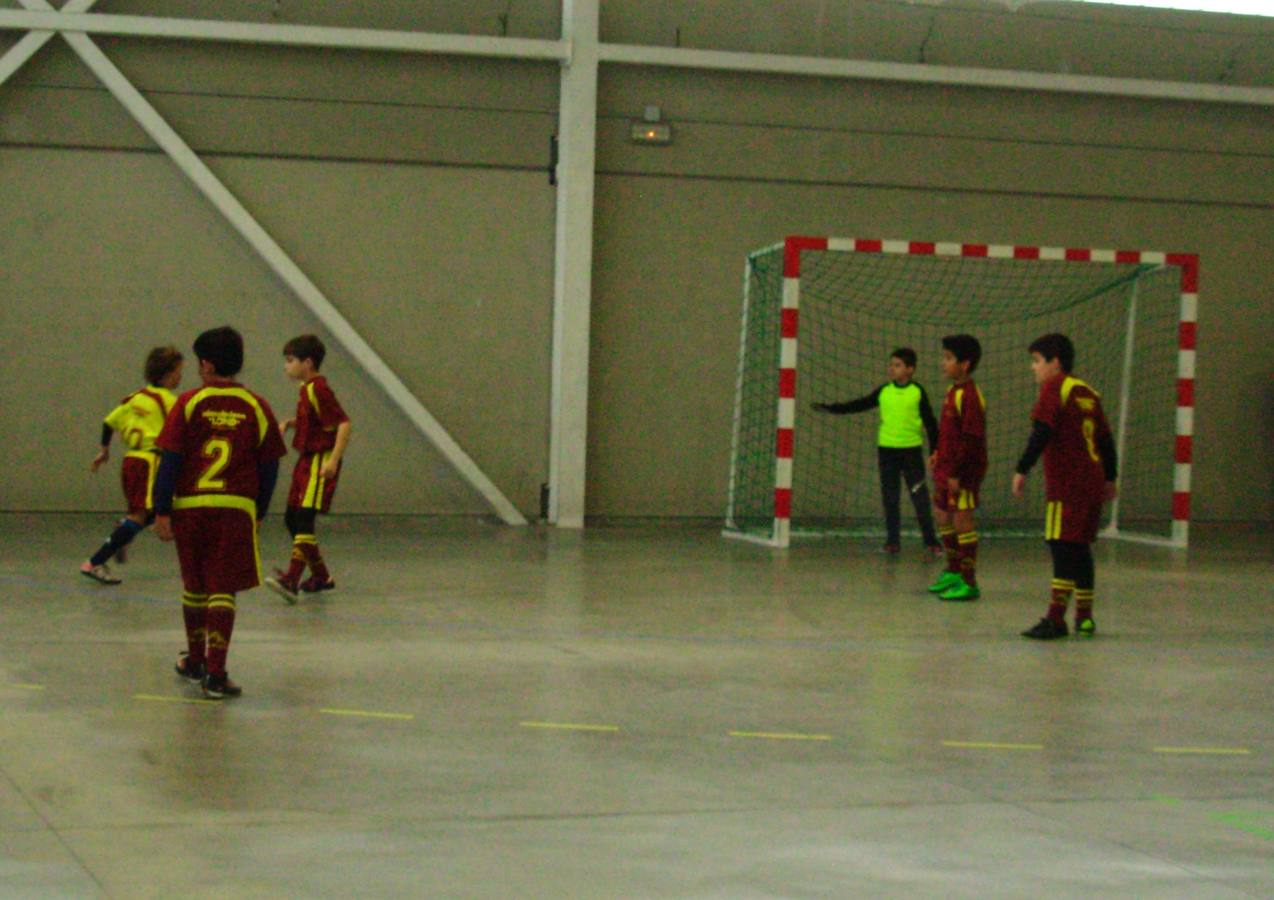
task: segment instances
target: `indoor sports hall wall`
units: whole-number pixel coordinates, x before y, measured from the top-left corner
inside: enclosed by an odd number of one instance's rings
[[[719,517],[724,510],[744,254],[792,232],[1194,251],[1202,256],[1194,500],[1198,520],[1274,520],[1274,371],[1265,324],[1274,310],[1274,120],[1270,109],[604,65],[601,76],[590,384],[587,511],[592,517]],[[519,508],[534,518],[547,474],[555,190],[546,177],[549,138],[556,125],[558,69],[546,64],[100,38],[99,42]],[[120,502],[114,473],[87,474],[102,414],[139,382],[141,357],[152,343],[188,344],[199,329],[231,321],[246,332],[249,361],[244,377],[286,415],[296,391],[281,373],[280,344],[315,322],[57,40],[0,88],[0,262],[0,410],[10,425],[0,509],[111,510]],[[1274,85],[1273,27],[1245,20],[1101,10],[1055,16],[1012,15],[986,3],[966,11],[870,2],[608,2],[603,3],[602,40],[726,49]],[[339,512],[484,513],[485,507],[332,341],[328,374],[357,421]],[[167,0],[100,0],[103,11],[554,38],[560,28],[557,2],[229,2],[215,5]],[[675,134],[671,147],[636,147],[627,133],[646,105],[660,105]],[[922,348],[921,378],[938,389],[935,348]],[[990,412],[1025,419],[1030,397]]]

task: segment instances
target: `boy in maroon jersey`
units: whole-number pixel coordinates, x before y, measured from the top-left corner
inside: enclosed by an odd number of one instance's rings
[[[945,397],[940,418],[938,445],[930,459],[935,488],[934,499],[935,517],[947,556],[946,570],[928,589],[944,601],[974,601],[981,595],[975,578],[978,541],[974,514],[978,504],[978,492],[987,467],[985,399],[971,377],[980,360],[981,348],[976,338],[967,334],[944,336],[941,366],[944,374],[952,383]]]
[[[175,668],[182,677],[201,682],[205,696],[214,699],[238,696],[242,689],[228,678],[226,660],[236,613],[235,594],[261,583],[256,531],[268,508],[277,477],[278,461],[286,453],[273,412],[265,400],[233,380],[243,364],[243,341],[237,330],[225,326],[200,333],[193,346],[204,386],[180,395],[155,444],[163,452],[155,487],[156,531],[161,540],[176,541],[184,588],[182,602],[188,650],[180,655]]]
[[[1046,517],[1045,537],[1053,559],[1051,598],[1046,616],[1021,635],[1043,641],[1067,636],[1065,616],[1071,591],[1076,595],[1075,635],[1091,637],[1097,630],[1092,615],[1095,569],[1090,544],[1096,540],[1103,503],[1116,497],[1117,453],[1097,391],[1071,374],[1075,350],[1068,336],[1053,332],[1037,339],[1030,346],[1032,371],[1041,391],[1032,412],[1032,430],[1027,446],[1018,463],[1012,484],[1013,495],[1021,497],[1030,469],[1043,454],[1045,471]]]
[[[293,472],[285,521],[293,540],[291,559],[287,572],[275,569],[275,576],[266,578],[266,584],[289,603],[296,603],[298,590],[310,593],[333,589],[336,585],[319,551],[316,535],[316,516],[330,510],[340,472],[342,459],[351,434],[351,423],[324,377],[318,373],[325,358],[325,345],[316,335],[309,334],[290,339],[283,348],[285,374],[301,384],[296,416],[281,424],[281,434],[295,426],[293,445],[301,454]],[[308,564],[312,575],[302,583],[301,578]]]

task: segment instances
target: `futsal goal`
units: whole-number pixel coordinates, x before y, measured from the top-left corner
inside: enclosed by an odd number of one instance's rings
[[[1100,392],[1120,458],[1120,497],[1107,508],[1103,535],[1181,547],[1187,544],[1190,507],[1198,258],[1182,253],[795,236],[747,256],[725,534],[781,548],[794,536],[883,534],[876,463],[876,416],[831,416],[811,411],[811,402],[841,402],[867,393],[885,381],[889,356],[896,347],[912,346],[921,358],[914,378],[927,390],[937,416],[947,388],[939,369],[942,336],[965,331],[979,338],[984,354],[973,377],[987,399],[989,469],[981,490],[979,533],[1039,534],[1043,520],[1042,470],[1035,470],[1025,498],[1011,497],[1011,477],[1030,430],[1029,413],[1037,394],[1026,349],[1035,338],[1050,331],[1068,334],[1076,344],[1075,374]]]

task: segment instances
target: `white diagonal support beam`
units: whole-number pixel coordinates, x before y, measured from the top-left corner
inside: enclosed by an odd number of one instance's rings
[[[85,15],[82,10],[68,8],[61,12],[35,7],[22,1],[27,10],[0,10],[0,29],[26,29],[176,39],[353,49],[395,52],[482,56],[533,60],[564,61],[570,56],[567,42],[534,39],[461,35],[408,31],[244,22],[93,13]]]
[[[56,34],[56,30],[44,30],[40,31],[31,31],[0,58],[0,84],[2,84],[38,52]],[[91,8],[97,0],[71,0],[64,9],[66,13],[82,13]]]
[[[63,31],[62,36],[92,72],[235,229],[366,370],[417,427],[507,524],[526,524],[525,518],[486,476],[316,286],[86,34]],[[19,0],[26,8],[51,9],[46,0]]]

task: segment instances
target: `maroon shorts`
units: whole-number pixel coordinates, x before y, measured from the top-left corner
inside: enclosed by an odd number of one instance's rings
[[[1092,543],[1096,541],[1100,524],[1103,505],[1102,497],[1081,500],[1047,500],[1046,507],[1045,539],[1077,543]]]
[[[174,510],[172,520],[184,589],[189,592],[201,594],[234,593],[257,586],[260,582],[260,561],[257,542],[257,526],[252,513],[242,509],[211,507],[196,507]]]
[[[129,513],[144,513],[153,509],[153,489],[159,457],[154,454],[146,453],[139,455],[126,455],[122,463],[121,472],[121,482]]]
[[[286,506],[293,508],[311,509],[323,514],[330,510],[340,472],[338,467],[337,476],[329,479],[321,475],[322,465],[331,457],[331,450],[302,455],[294,468]]]
[[[935,508],[948,511],[967,510],[974,510],[978,508],[980,482],[970,486],[962,482],[960,491],[954,494],[948,489],[945,478],[939,479],[935,477],[933,500]]]

